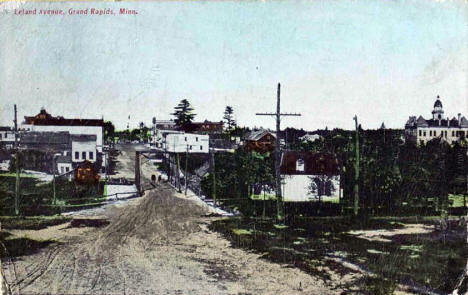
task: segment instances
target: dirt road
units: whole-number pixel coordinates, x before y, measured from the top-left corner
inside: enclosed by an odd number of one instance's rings
[[[19,257],[13,265],[5,263],[4,268],[8,281],[12,283],[12,291],[24,294],[238,294],[339,294],[340,290],[332,290],[321,281],[295,268],[289,268],[260,259],[260,255],[231,247],[229,242],[220,235],[207,229],[210,219],[204,216],[207,209],[175,192],[166,184],[160,184],[154,189],[145,193],[144,197],[136,199],[123,205],[107,208],[104,213],[109,222],[108,226],[72,228],[69,223],[37,231],[14,231],[14,235],[25,235],[34,239],[52,239],[57,241],[33,255]],[[119,162],[123,165],[131,166],[131,159]]]

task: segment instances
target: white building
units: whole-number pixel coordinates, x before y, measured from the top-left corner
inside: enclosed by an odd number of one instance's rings
[[[320,135],[316,134],[306,134],[303,136],[298,138],[303,142],[314,142],[316,140],[320,139],[321,137]]]
[[[165,139],[164,148],[167,152],[178,153],[183,153],[187,152],[190,153],[209,153],[209,136],[207,135],[187,133],[172,133],[166,135]]]
[[[282,189],[282,193],[284,201],[293,202],[301,202],[322,200],[339,198],[341,194],[340,181],[340,176],[338,162],[331,155],[320,153],[305,152],[285,151],[282,156],[280,169],[283,181]]]
[[[25,115],[25,120],[22,124],[22,128],[28,131],[47,132],[55,132],[66,131],[73,135],[94,135],[96,138],[96,145],[97,151],[101,153],[103,148],[103,131],[104,121],[101,119],[68,119],[58,116],[59,117],[54,117],[47,113],[45,109],[42,109],[38,115],[29,117]]]
[[[418,144],[424,144],[435,138],[439,138],[451,144],[459,139],[468,137],[468,120],[459,113],[457,116],[450,119],[445,116],[442,104],[438,95],[432,112],[432,119],[426,119],[420,115],[417,119],[416,116],[410,116],[405,125],[405,138]]]
[[[73,135],[72,133],[71,137],[72,145],[71,154],[73,163],[78,163],[87,160],[93,163],[96,162],[97,152],[96,135]]]
[[[15,136],[14,132],[10,127],[6,127],[0,126],[0,144],[5,147],[8,148],[9,148],[13,147],[15,140]]]

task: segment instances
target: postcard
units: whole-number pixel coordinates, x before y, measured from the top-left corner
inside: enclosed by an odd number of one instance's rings
[[[461,0],[384,0],[118,1],[0,1],[0,294],[185,294],[189,295],[410,294],[468,294],[468,240],[467,236],[468,158],[468,2]]]

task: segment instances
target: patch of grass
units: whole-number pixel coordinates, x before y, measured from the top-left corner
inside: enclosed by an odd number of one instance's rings
[[[232,229],[233,233],[236,235],[250,235],[253,233],[249,230],[241,229]]]
[[[463,207],[464,202],[463,201],[463,195],[457,195],[449,194],[448,198],[451,203],[451,205],[450,207],[454,208]],[[467,201],[468,203],[468,199],[467,197]]]
[[[279,227],[271,220],[264,220],[235,218],[213,221],[211,228],[222,233],[233,242],[233,245],[258,251],[265,259],[298,267],[325,280],[329,280],[329,274],[318,269],[325,267],[342,274],[353,271],[330,259],[337,257],[375,274],[375,278],[366,276],[361,280],[354,282],[353,289],[357,287],[365,294],[391,294],[397,284],[401,282],[425,286],[439,292],[450,292],[456,283],[452,280],[462,272],[466,263],[468,248],[465,242],[466,236],[462,233],[454,233],[450,236],[444,237],[439,233],[394,235],[387,238],[392,242],[370,241],[347,233],[352,230],[377,230],[382,229],[391,230],[404,227],[408,223],[418,223],[433,224],[434,217],[423,218],[414,217],[396,218],[370,218],[366,220],[339,217],[317,218],[297,218],[286,227]],[[248,235],[239,235],[234,231],[241,228],[252,233]]]
[[[261,201],[266,200],[276,200],[276,195],[274,194],[265,194],[265,196],[262,194],[251,194],[250,197],[253,200],[257,200]]]
[[[38,178],[38,177],[32,174],[30,174],[20,173],[20,178]],[[16,173],[0,173],[0,177],[16,177]]]
[[[2,225],[2,229],[14,229],[27,230],[25,229],[33,230],[37,230],[45,228],[51,226],[62,224],[70,221],[73,218],[61,216],[48,216],[26,217],[0,216],[0,217],[0,221]]]

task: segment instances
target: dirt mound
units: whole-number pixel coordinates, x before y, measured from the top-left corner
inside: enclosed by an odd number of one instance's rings
[[[186,236],[191,233],[199,230],[199,221],[196,220],[202,215],[207,214],[206,210],[202,208],[192,201],[186,199],[182,199],[175,196],[172,189],[166,184],[160,184],[155,190],[146,192],[144,196],[135,204],[124,209],[120,207],[111,217],[111,224],[103,230],[102,236],[108,245],[124,243],[130,237],[152,242],[161,243],[178,240]]]

